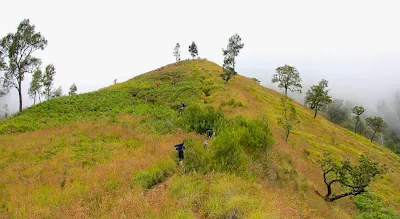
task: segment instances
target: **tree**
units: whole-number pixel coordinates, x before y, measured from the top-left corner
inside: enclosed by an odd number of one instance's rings
[[[8,117],[8,113],[9,109],[8,108],[8,104],[4,104],[3,106],[4,112],[4,118],[7,118]]]
[[[287,97],[287,91],[288,89],[293,92],[297,92],[301,93],[302,92],[301,87],[302,89],[301,81],[301,77],[300,79],[299,73],[296,68],[288,65],[284,65],[275,69],[275,73],[272,78],[272,83],[280,82],[279,83],[278,88],[284,88],[285,90],[285,94]]]
[[[71,86],[69,90],[69,95],[76,95],[77,89],[77,87],[75,83],[72,85]]]
[[[11,88],[15,88],[18,92],[19,96],[19,111],[22,112],[22,83],[27,73],[31,73],[41,65],[41,60],[31,55],[36,51],[45,49],[48,41],[42,36],[40,32],[35,32],[35,26],[30,24],[29,19],[24,19],[19,25],[15,33],[10,33],[4,37],[1,41],[0,49],[3,57],[8,57],[8,63],[3,61],[2,67],[4,72],[4,76],[2,78],[3,87],[7,93]]]
[[[314,85],[307,91],[305,99],[305,104],[310,106],[310,108],[314,110],[315,114],[314,113],[314,118],[316,118],[318,110],[323,106],[332,102],[332,100],[328,93],[329,90],[325,89],[328,87],[328,81],[323,79],[319,82],[319,84],[318,85]]]
[[[62,87],[60,86],[52,92],[52,94],[54,98],[59,97],[61,97],[63,94]]]
[[[3,50],[1,44],[1,40],[0,42],[0,74],[2,74],[2,72],[6,70],[6,64],[4,58],[5,60],[5,54]],[[3,87],[1,78],[3,77],[0,77],[0,93],[0,97],[4,95],[5,95],[5,93],[1,88],[2,87]]]
[[[344,197],[351,195],[355,196],[365,192],[365,188],[369,186],[369,185],[377,175],[386,173],[388,168],[384,165],[380,165],[379,162],[373,161],[367,154],[362,154],[359,159],[359,166],[352,166],[349,159],[343,160],[340,164],[336,164],[333,160],[330,154],[324,154],[324,158],[318,161],[323,172],[324,182],[327,188],[327,193],[325,196],[325,200],[331,202]],[[338,183],[347,188],[349,191],[336,195],[332,191],[332,187],[334,183]]]
[[[282,115],[281,116],[278,120],[278,124],[283,128],[284,128],[286,137],[285,140],[287,143],[290,132],[293,128],[296,123],[298,123],[297,115],[296,114],[296,110],[291,101],[288,97],[282,97],[281,100],[282,112],[281,110]]]
[[[399,120],[400,120],[400,91],[397,91],[395,95],[394,105],[395,107],[395,111],[397,115]]]
[[[226,83],[231,79],[234,74],[234,70],[232,66],[232,61],[233,59],[229,56],[225,56],[224,60],[223,69],[223,74],[222,72],[221,76]]]
[[[177,43],[174,49],[174,52],[173,53],[176,59],[176,63],[178,63],[179,60],[180,62],[180,45],[181,44]]]
[[[44,90],[43,94],[45,95],[46,99],[50,99],[51,97],[51,91],[54,79],[56,72],[54,65],[50,64],[48,65],[47,65],[45,69],[45,73],[44,73],[42,82],[43,84]]]
[[[191,45],[189,47],[189,51],[193,59],[197,56],[198,56],[198,51],[197,46],[194,41],[193,41]]]
[[[333,122],[337,124],[339,124],[348,118],[349,116],[350,109],[346,106],[344,105],[344,101],[340,99],[335,99],[329,105],[328,104],[324,110],[326,113],[328,119]]]
[[[357,133],[357,129],[358,125],[361,121],[360,119],[360,115],[362,115],[365,111],[364,107],[360,106],[355,106],[352,110],[353,114],[355,114],[356,122],[354,130],[355,133]]]
[[[387,126],[387,125],[381,117],[368,117],[367,119],[366,117],[366,122],[372,129],[374,131],[372,136],[371,138],[371,142],[372,142],[374,138],[376,133],[382,133],[382,132]]]
[[[230,69],[235,76],[236,73],[235,68],[236,60],[235,60],[238,55],[240,51],[244,46],[244,45],[245,44],[241,43],[241,39],[239,35],[237,34],[236,34],[229,38],[227,49],[222,49],[224,58],[224,64],[226,63],[229,65]]]
[[[30,97],[34,99],[34,106],[36,103],[36,99],[37,95],[39,97],[39,101],[41,102],[40,98],[42,85],[42,71],[39,69],[37,69],[33,74],[31,83],[29,88],[28,93],[30,96]]]

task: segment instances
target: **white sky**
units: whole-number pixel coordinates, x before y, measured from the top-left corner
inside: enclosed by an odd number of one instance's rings
[[[237,60],[237,68],[240,74],[261,79],[262,83],[268,86],[275,68],[288,63],[297,67],[305,84],[310,85],[318,82],[323,78],[328,80],[333,94],[338,97],[367,103],[373,106],[379,98],[392,94],[396,89],[400,89],[400,2],[380,0],[345,0],[325,1],[321,0],[233,1],[192,1],[188,0],[182,1],[163,0],[157,1],[98,1],[0,0],[0,37],[15,31],[19,23],[25,18],[29,18],[36,27],[48,40],[48,48],[35,54],[43,59],[44,66],[52,62],[57,70],[55,85],[61,85],[65,93],[74,81],[78,87],[78,92],[92,91],[111,84],[115,77],[120,82],[174,61],[172,52],[176,43],[180,41],[183,59],[189,57],[187,48],[193,39],[198,46],[200,56],[221,64],[222,60],[222,48],[226,46],[229,37],[235,33],[240,35],[245,45]],[[12,111],[16,111],[18,101],[13,94],[6,98]],[[24,107],[32,103],[27,94],[30,78],[26,78],[25,85]]]

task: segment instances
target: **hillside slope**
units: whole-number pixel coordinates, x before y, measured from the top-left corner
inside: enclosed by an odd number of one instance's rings
[[[353,218],[359,213],[351,198],[347,197],[332,203],[325,202],[321,196],[325,194],[325,186],[317,162],[325,151],[331,152],[337,160],[344,158],[356,159],[362,152],[367,152],[379,161],[388,165],[392,171],[376,181],[369,189],[390,208],[400,212],[400,158],[389,150],[362,137],[331,123],[322,117],[313,118],[313,112],[301,105],[295,104],[300,120],[286,144],[284,140],[284,131],[276,124],[279,115],[281,94],[261,86],[251,79],[237,75],[226,85],[220,77],[221,67],[207,60],[185,61],[180,65],[171,64],[136,77],[126,82],[110,86],[95,92],[52,99],[26,109],[22,114],[0,121],[0,217],[49,217],[54,218],[77,217],[121,217],[176,218],[220,217],[281,218]],[[262,160],[249,161],[244,172],[217,171],[190,171],[184,166],[176,166],[176,153],[173,146],[187,138],[188,149],[186,155],[187,162],[194,152],[189,149],[201,145],[206,136],[185,130],[185,112],[180,116],[178,110],[182,101],[188,105],[213,106],[220,109],[229,120],[239,115],[251,120],[266,115],[275,143],[266,153]],[[199,152],[208,154],[218,142],[211,139],[209,149]]]

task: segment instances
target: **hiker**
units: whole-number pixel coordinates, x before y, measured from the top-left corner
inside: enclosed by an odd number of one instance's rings
[[[184,109],[185,109],[186,105],[183,101],[182,104],[182,105],[180,109],[179,108],[179,112],[181,115]]]
[[[184,157],[184,150],[186,149],[186,145],[185,147],[184,142],[183,142],[180,144],[175,145],[175,147],[178,152],[179,161],[183,161]]]
[[[214,130],[210,129],[206,131],[206,136],[210,139],[213,135],[213,131]]]

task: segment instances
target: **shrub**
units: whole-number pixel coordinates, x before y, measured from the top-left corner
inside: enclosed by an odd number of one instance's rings
[[[172,162],[168,162],[164,163],[159,163],[157,164],[153,167],[149,169],[138,172],[134,178],[134,184],[144,189],[149,189],[153,187],[155,185],[165,180],[166,177],[171,174],[171,170],[172,171],[174,167],[174,163]]]
[[[269,127],[266,117],[263,117],[259,119],[252,120],[248,120],[243,117],[238,117],[235,122],[241,127],[245,127],[244,132],[240,139],[240,143],[247,149],[268,149],[274,142],[274,140]]]
[[[236,100],[233,98],[232,98],[228,101],[223,101],[221,104],[222,107],[229,105],[229,106],[236,107],[242,107],[246,106],[241,102],[242,101]]]
[[[274,142],[268,123],[265,117],[261,118],[263,119],[248,120],[242,117],[238,117],[234,120],[226,123],[219,129],[223,130],[218,134],[214,143],[213,166],[214,164],[215,169],[233,171],[241,168],[245,158],[245,152],[254,158],[260,150],[264,152],[271,147]]]
[[[395,214],[391,209],[385,208],[383,203],[382,202],[379,198],[372,194],[367,192],[367,193],[362,194],[354,197],[353,201],[354,201],[360,212],[360,214],[356,217],[359,219],[364,219],[383,218],[381,219],[388,218],[400,218],[400,215],[395,215]]]
[[[207,170],[207,168],[211,160],[210,153],[207,153],[207,151],[202,143],[203,142],[196,142],[195,140],[191,139],[185,139],[185,144],[187,147],[185,159],[185,163],[184,167],[185,171],[202,171]]]
[[[213,128],[215,124],[224,119],[224,115],[223,114],[220,110],[216,110],[215,108],[211,106],[202,107],[199,105],[195,104],[187,107],[184,112],[183,118],[184,124],[183,126],[189,131],[194,131],[200,134],[204,133],[209,129]]]
[[[215,169],[233,171],[239,169],[244,161],[244,157],[242,145],[240,143],[241,136],[243,135],[244,129],[236,127],[230,127],[232,128],[227,128],[222,131],[217,137],[215,141],[213,159]]]

